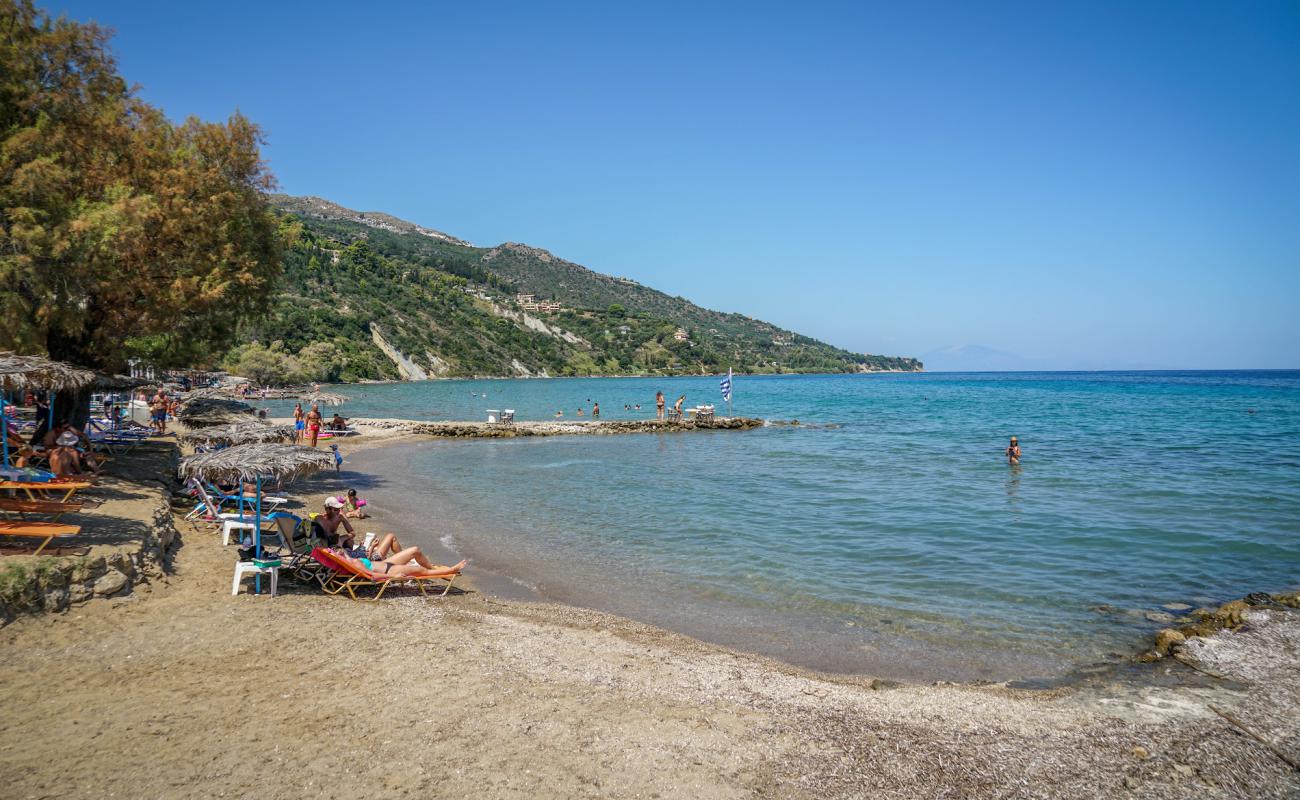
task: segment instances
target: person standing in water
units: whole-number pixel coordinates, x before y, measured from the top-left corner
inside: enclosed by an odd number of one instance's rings
[[[599,403],[597,402],[593,404],[591,415],[594,418],[598,418],[600,414],[600,410]]]
[[[1016,436],[1011,436],[1009,446],[1005,449],[1005,454],[1008,460],[1009,465],[1015,466],[1020,464],[1021,450]]]
[[[656,397],[657,419],[664,420],[665,400],[662,391],[658,391]]]

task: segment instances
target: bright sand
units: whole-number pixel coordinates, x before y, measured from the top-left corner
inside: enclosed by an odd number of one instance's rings
[[[62,615],[27,617],[0,630],[0,766],[7,797],[637,797],[1295,797],[1300,780],[1278,757],[1207,709],[1216,704],[1291,754],[1300,752],[1295,710],[1300,707],[1300,628],[1294,614],[1258,619],[1251,632],[1221,636],[1213,670],[1240,682],[1171,680],[1170,666],[1149,666],[1136,683],[1101,675],[1089,683],[1050,691],[1013,690],[998,686],[894,685],[817,675],[600,613],[562,606],[497,600],[475,592],[434,600],[395,596],[373,605],[297,590],[276,597],[229,596],[232,550],[221,548],[216,534],[178,522],[185,538],[170,579],[114,601],[93,601]],[[297,488],[315,499],[341,485],[329,475]]]

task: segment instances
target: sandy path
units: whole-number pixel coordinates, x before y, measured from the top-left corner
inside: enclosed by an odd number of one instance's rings
[[[1017,692],[995,687],[925,686],[871,689],[869,681],[828,679],[602,614],[559,606],[505,602],[470,593],[434,601],[397,597],[372,605],[300,591],[272,598],[229,595],[232,550],[222,550],[215,534],[185,528],[174,577],[128,599],[92,602],[63,615],[29,617],[0,630],[0,773],[4,797],[379,797],[430,796],[519,797],[1130,797],[1295,797],[1300,791],[1295,772],[1204,709],[1209,699],[1253,712],[1249,693],[1107,687],[1083,691]],[[1291,675],[1283,698],[1296,708],[1294,661],[1264,670],[1274,704],[1279,676]]]

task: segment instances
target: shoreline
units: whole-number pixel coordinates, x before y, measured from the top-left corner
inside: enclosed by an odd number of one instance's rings
[[[651,625],[709,643],[822,674],[849,677],[871,676],[908,681],[948,680],[963,683],[999,683],[1033,687],[1064,686],[1092,681],[1100,674],[1134,676],[1134,665],[1149,646],[1158,625],[1148,633],[1134,632],[1131,646],[1080,659],[1063,656],[1049,663],[1039,651],[994,649],[988,644],[970,644],[953,651],[940,640],[899,631],[871,636],[864,644],[852,629],[839,630],[830,619],[814,616],[809,612],[783,612],[781,626],[754,628],[751,620],[727,614],[736,610],[717,598],[696,597],[687,614],[677,604],[660,602],[654,593],[635,591],[624,585],[622,591],[642,598],[639,604],[612,593],[609,576],[586,566],[575,568],[510,555],[502,546],[510,535],[493,528],[495,542],[484,541],[483,521],[477,512],[452,500],[422,493],[422,503],[410,503],[405,487],[385,490],[381,485],[368,490],[381,498],[380,508],[399,525],[384,523],[386,530],[422,531],[428,527],[429,515],[438,520],[440,528],[454,531],[455,542],[417,534],[419,544],[451,562],[467,556],[478,569],[481,589],[501,597],[592,610]],[[448,438],[496,438],[459,434],[460,427],[473,423],[427,423],[415,420],[356,420],[360,427],[383,423],[375,430],[383,435],[352,452],[412,448]],[[398,473],[410,457],[406,454],[395,455],[399,465],[383,462],[371,467],[378,454],[363,458],[362,475],[384,475]]]
[[[630,797],[664,796],[820,798],[1036,797],[1097,798],[1209,796],[1283,798],[1300,791],[1300,774],[1213,710],[1221,708],[1283,752],[1300,752],[1300,733],[1292,723],[1300,692],[1292,655],[1300,650],[1300,613],[1246,610],[1242,630],[1210,636],[1187,654],[1202,671],[1171,670],[1169,663],[1136,666],[1137,680],[1100,672],[1070,686],[1020,688],[999,684],[912,683],[820,673],[603,612],[555,603],[499,599],[474,586],[438,600],[391,592],[379,603],[353,602],[282,582],[280,596],[229,595],[233,548],[222,546],[212,526],[182,522],[180,505],[172,517],[183,534],[165,575],[140,585],[133,594],[83,603],[62,614],[32,614],[1,628],[0,769],[15,796],[211,796],[216,790],[234,796],[318,797],[351,794],[353,785],[376,797],[411,795]],[[288,493],[295,507],[341,489],[346,478],[327,471],[292,485]],[[342,771],[333,741],[356,755]],[[377,437],[367,447],[381,448],[401,437]]]

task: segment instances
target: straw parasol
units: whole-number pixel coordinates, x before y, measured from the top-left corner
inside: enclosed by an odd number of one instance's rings
[[[3,460],[0,464],[0,469],[9,469],[8,422],[3,412],[8,392],[32,389],[45,389],[52,393],[62,391],[75,391],[93,383],[95,375],[92,371],[75,367],[64,363],[37,356],[25,356],[5,351],[0,353],[0,388],[6,396],[0,398],[0,439],[2,446]],[[49,404],[49,425],[53,426],[54,408],[52,395]]]
[[[214,444],[237,445],[253,443],[282,442],[292,442],[296,437],[296,431],[292,425],[273,425],[254,420],[250,420],[214,426],[191,431],[184,436],[183,440],[192,444]]]
[[[340,406],[351,398],[337,394],[325,392],[315,391],[302,396],[302,400],[309,403],[314,403],[332,406]]]
[[[217,451],[192,455],[182,460],[178,470],[183,478],[197,478],[209,480],[245,482],[263,478],[282,480],[334,466],[334,459],[331,451],[290,444],[268,443],[252,443],[234,446]]]
[[[177,415],[181,422],[190,428],[200,428],[248,421],[248,415],[253,414],[253,408],[249,404],[229,399],[206,397],[186,400],[181,406]]]
[[[97,389],[118,390],[131,389],[158,384],[157,381],[139,377],[135,377],[119,374],[97,374],[94,383]]]
[[[283,480],[334,466],[333,453],[303,446],[287,444],[259,443],[239,445],[212,452],[193,455],[182,460],[178,470],[181,477],[241,483],[253,480],[256,484],[254,528],[255,558],[262,558],[261,528],[263,521],[261,503],[263,478]],[[260,572],[256,580],[260,592]],[[241,501],[241,519],[244,510]]]
[[[92,384],[95,380],[95,374],[91,371],[38,356],[25,356],[7,352],[0,352],[0,385],[6,391],[22,391],[28,389],[44,389],[52,391],[73,391]]]

